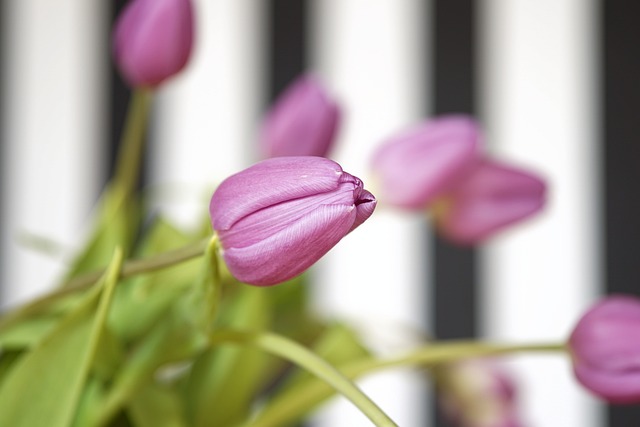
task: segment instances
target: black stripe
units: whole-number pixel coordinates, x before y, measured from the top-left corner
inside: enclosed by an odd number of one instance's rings
[[[640,145],[638,139],[640,132],[638,109],[640,102],[640,57],[638,43],[640,39],[640,27],[637,22],[640,17],[640,2],[621,0],[602,0],[604,67],[603,73],[604,105],[604,123],[603,148],[605,160],[605,178],[606,280],[608,293],[626,293],[640,295],[640,262],[638,247],[640,240],[640,192],[636,189],[640,180]],[[640,426],[640,406],[610,406],[608,413],[609,427]]]
[[[474,5],[472,0],[434,0],[435,23],[433,88],[434,94],[434,113],[439,114],[456,112],[471,113],[475,112],[474,57]],[[467,248],[461,248],[436,237],[433,242],[435,249],[435,286],[434,290],[435,332],[437,337],[443,339],[471,337],[477,334],[476,326],[475,257],[474,250]]]
[[[269,0],[270,47],[269,45],[270,62],[269,75],[270,75],[269,86],[270,100],[274,99],[294,78],[304,72],[307,61],[306,52],[307,30],[306,19],[308,4],[307,0]]]
[[[475,4],[473,0],[432,0],[433,78],[431,88],[434,94],[433,101],[433,113],[475,113],[475,50],[474,45],[475,23]],[[473,337],[477,335],[477,326],[476,250],[455,246],[436,236],[432,239],[434,262],[432,309],[434,314],[432,319],[435,336],[440,339],[449,339]],[[447,425],[439,411],[434,410],[435,425],[441,426]]]

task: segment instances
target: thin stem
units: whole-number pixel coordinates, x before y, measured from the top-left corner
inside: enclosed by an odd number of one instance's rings
[[[133,192],[140,173],[140,167],[144,150],[145,140],[144,136],[153,93],[147,89],[138,88],[133,91],[124,129],[120,144],[113,181],[115,187],[121,191],[121,195],[125,198]]]
[[[218,234],[214,234],[212,238],[208,242],[205,251],[205,256],[208,257],[208,261],[211,265],[212,271],[213,286],[207,287],[211,292],[209,301],[211,306],[210,311],[212,315],[210,320],[213,321],[218,311],[218,310],[222,296],[222,282],[218,257],[220,245]]]
[[[144,259],[128,261],[124,263],[120,276],[121,279],[170,267],[203,255],[207,246],[212,238],[208,238],[195,243],[181,248]],[[4,315],[0,320],[0,332],[14,324],[24,317],[37,312],[47,306],[52,302],[60,298],[91,286],[104,274],[105,268],[91,273],[84,274],[70,280],[62,287],[32,302]]]
[[[444,363],[454,362],[462,359],[491,356],[520,352],[561,352],[566,351],[566,345],[562,343],[515,345],[506,345],[462,341],[458,342],[434,343],[402,356],[386,359],[377,359],[369,357],[346,364],[338,368],[343,375],[351,380],[384,369],[410,366],[428,368]],[[309,381],[304,384],[288,391],[266,406],[264,410],[253,420],[245,425],[252,427],[275,427],[289,423],[298,419],[329,397],[333,394],[332,389],[322,382],[316,381]]]
[[[210,237],[193,244],[174,250],[143,259],[127,261],[124,265],[122,271],[121,278],[127,278],[139,274],[151,272],[170,267],[180,263],[203,255],[210,239]],[[65,284],[65,288],[78,289],[86,288],[92,284],[103,274],[102,270],[85,274],[72,279]]]
[[[269,333],[261,333],[243,332],[227,330],[215,333],[212,337],[212,344],[234,343],[243,344],[252,344],[270,353],[288,360],[298,365],[319,378],[350,400],[357,407],[377,426],[397,426],[394,422],[365,394],[351,381],[331,365],[311,351],[291,340],[284,337]]]

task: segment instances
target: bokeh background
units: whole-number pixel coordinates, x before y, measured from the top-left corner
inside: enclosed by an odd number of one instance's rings
[[[342,242],[314,270],[316,304],[319,313],[346,318],[365,331],[381,351],[398,351],[425,334],[446,338],[479,337],[523,342],[565,339],[581,312],[601,294],[615,292],[640,293],[640,190],[640,114],[640,2],[618,0],[197,0],[197,46],[187,72],[162,87],[154,107],[143,186],[155,211],[189,227],[201,221],[213,185],[257,159],[254,140],[260,118],[274,97],[299,73],[315,72],[342,104],[345,116],[335,157],[350,172],[372,183],[368,163],[373,148],[388,136],[427,117],[452,111],[476,114],[485,127],[488,151],[546,176],[551,186],[546,213],[474,249],[454,247],[436,237],[423,217],[406,215],[381,206],[372,219]],[[0,7],[0,126],[1,130],[0,251],[1,304],[5,307],[23,301],[53,285],[90,224],[88,220],[99,191],[111,172],[129,93],[110,64],[109,29],[124,0],[2,0]],[[565,357],[536,355],[515,357],[508,362],[521,387],[522,417],[530,427],[626,427],[640,425],[640,408],[601,406],[576,385]],[[404,372],[380,375],[362,382],[365,389],[403,426],[446,426],[432,405],[429,387],[420,374]],[[368,426],[361,414],[342,401],[316,416],[315,426]]]

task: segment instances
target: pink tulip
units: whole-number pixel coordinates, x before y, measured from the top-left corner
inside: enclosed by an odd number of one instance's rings
[[[361,180],[343,171],[337,163],[321,157],[278,157],[260,162],[226,179],[213,194],[210,205],[210,211],[213,228],[218,234],[223,250],[223,256],[232,274],[241,281],[258,286],[269,286],[288,280],[300,274],[317,261],[346,235],[365,221],[375,211],[376,198],[364,188]]]
[[[113,51],[115,60],[125,80],[133,87],[154,87],[181,71],[187,63],[192,49],[194,28],[193,6],[191,0],[132,0],[123,11],[116,22],[113,37]]]
[[[327,93],[318,80],[311,76],[303,76],[290,85],[276,101],[264,120],[259,141],[261,150],[265,157],[294,156],[317,156],[326,157],[332,147],[340,120],[340,112],[336,103]]]
[[[435,198],[451,190],[472,168],[479,157],[478,149],[480,137],[479,125],[470,117],[461,115],[450,115],[431,120],[412,130],[391,139],[377,150],[373,158],[373,169],[379,185],[380,198],[391,205],[414,210],[422,210],[432,203]]]
[[[572,355],[575,375],[582,385],[595,394],[612,403],[640,403],[640,297],[618,295],[608,297],[595,304],[580,320],[570,336],[569,347]]]
[[[474,359],[450,365],[443,366],[437,373],[440,402],[445,415],[458,427],[519,427],[523,425],[518,414],[516,398],[516,386],[512,378],[502,367],[490,360],[482,360]]]
[[[470,172],[435,205],[434,214],[439,231],[447,238],[460,244],[473,244],[483,240],[500,230],[533,215],[541,210],[544,205],[546,187],[544,181],[532,173],[491,160],[485,159],[476,164]]]

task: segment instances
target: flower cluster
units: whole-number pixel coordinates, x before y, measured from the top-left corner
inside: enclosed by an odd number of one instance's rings
[[[338,163],[328,158],[341,122],[340,107],[316,77],[304,76],[288,87],[265,117],[258,141],[263,160],[227,178],[215,190],[208,205],[211,227],[188,233],[150,213],[136,191],[135,180],[140,168],[144,126],[152,91],[182,70],[189,60],[194,34],[192,0],[132,0],[120,16],[113,33],[113,56],[125,80],[136,90],[116,173],[103,195],[94,232],[71,266],[61,288],[0,317],[0,424],[20,427],[86,425],[118,426],[295,425],[332,394],[339,393],[351,400],[377,426],[396,425],[353,381],[362,375],[394,367],[416,367],[433,375],[445,414],[460,427],[517,427],[523,425],[516,403],[517,390],[513,379],[487,357],[522,351],[554,351],[570,356],[578,382],[596,395],[613,403],[640,403],[640,298],[613,295],[598,302],[579,320],[567,342],[538,345],[512,345],[471,342],[429,342],[408,353],[388,358],[375,354],[351,328],[317,317],[311,308],[303,273],[342,239],[372,217],[378,201],[360,179],[344,171]],[[375,152],[372,162],[381,202],[413,212],[432,212],[439,232],[456,243],[475,244],[540,211],[545,203],[546,182],[536,175],[488,156],[481,147],[483,138],[478,124],[471,116],[453,115],[435,118],[387,140]],[[306,372],[288,370],[290,362]],[[266,288],[290,280],[296,283]],[[149,219],[143,228],[140,218]]]
[[[230,177],[221,184],[211,199],[210,212],[212,225],[220,240],[223,256],[232,274],[241,281],[260,286],[274,285],[301,274],[348,234],[371,216],[377,203],[373,194],[364,189],[361,180],[343,171],[337,163],[324,158],[331,153],[341,121],[340,107],[315,76],[305,75],[285,90],[265,117],[258,140],[258,148],[267,159]],[[374,153],[371,166],[381,201],[397,208],[416,212],[431,211],[439,233],[455,242],[468,245],[481,242],[499,231],[540,211],[544,205],[546,188],[544,180],[533,173],[490,157],[482,150],[483,136],[479,125],[471,116],[450,115],[432,119],[388,139]],[[640,320],[640,300],[621,296],[606,299],[590,310],[579,322],[568,341],[578,380],[595,393],[613,402],[635,402],[640,400],[640,388],[634,375],[640,351],[633,338]],[[121,15],[114,30],[114,56],[125,79],[133,86],[155,87],[180,71],[186,64],[192,49],[193,29],[193,6],[189,0],[133,0]],[[449,371],[449,379],[479,377],[492,380],[478,383],[496,385],[476,394],[496,395],[501,406],[509,408],[513,393],[503,376],[484,364],[470,363]],[[454,407],[460,391],[445,399]]]
[[[431,209],[439,231],[450,240],[464,244],[472,244],[480,242],[504,228],[533,215],[544,207],[546,185],[541,178],[532,173],[490,158],[481,149],[482,136],[477,122],[470,117],[458,115],[440,117],[390,139],[376,151],[373,160],[373,168],[380,187],[379,195],[382,201],[406,210],[418,210]]]

